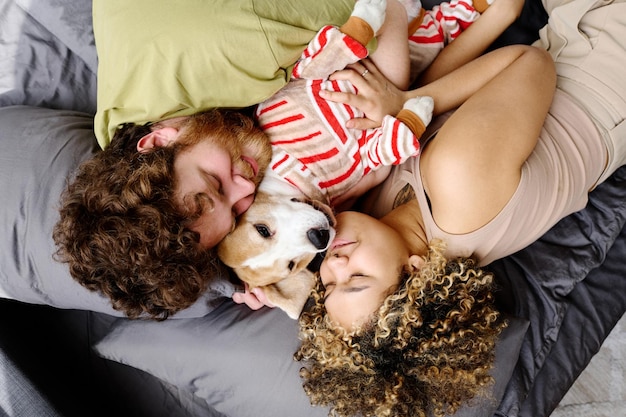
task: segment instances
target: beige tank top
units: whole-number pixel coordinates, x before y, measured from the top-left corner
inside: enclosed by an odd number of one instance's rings
[[[447,241],[447,256],[474,256],[482,266],[520,250],[539,238],[562,218],[585,207],[589,193],[602,173],[606,163],[606,147],[594,124],[585,112],[580,109],[567,94],[557,91],[535,149],[523,167],[519,186],[510,200],[498,215],[482,227],[468,234],[450,234],[439,228],[433,219],[419,173],[419,158],[413,158],[400,166],[394,167],[391,174],[366,202],[362,209],[375,217],[380,217],[392,210],[397,203],[397,199],[407,184],[413,188],[423,217],[426,234],[429,240],[436,238]]]

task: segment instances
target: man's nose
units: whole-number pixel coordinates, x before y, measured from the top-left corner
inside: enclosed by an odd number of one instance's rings
[[[231,191],[228,197],[235,213],[239,215],[246,211],[252,203],[254,194],[256,190],[254,182],[240,175],[233,176],[233,182]]]

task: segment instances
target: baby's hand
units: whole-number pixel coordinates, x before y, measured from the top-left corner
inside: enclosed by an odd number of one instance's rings
[[[352,15],[361,18],[369,24],[375,34],[379,31],[382,26],[385,19],[387,0],[358,0],[355,5]]]

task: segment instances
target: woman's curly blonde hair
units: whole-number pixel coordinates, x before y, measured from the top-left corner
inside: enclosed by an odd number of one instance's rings
[[[424,267],[412,273],[407,268],[402,272],[399,288],[387,298],[369,323],[353,331],[346,331],[333,324],[326,313],[324,305],[324,289],[319,279],[312,294],[313,306],[302,314],[300,321],[301,345],[294,358],[304,363],[301,372],[304,388],[312,404],[332,407],[329,415],[348,416],[400,416],[423,417],[431,413],[436,416],[454,412],[464,403],[479,395],[492,381],[489,371],[493,365],[495,340],[506,324],[494,306],[493,292],[493,275],[477,267],[474,260],[467,258],[448,260],[443,255],[445,245],[440,242],[432,242]]]

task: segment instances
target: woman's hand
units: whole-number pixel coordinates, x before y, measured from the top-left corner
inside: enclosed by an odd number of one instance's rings
[[[350,65],[345,69],[334,73],[329,79],[334,80],[346,80],[352,83],[356,89],[357,93],[322,91],[319,96],[329,101],[343,103],[357,108],[365,114],[365,118],[355,118],[346,122],[346,128],[365,129],[379,127],[385,115],[395,115],[401,110],[404,103],[407,99],[404,92],[398,89],[380,73],[374,64],[368,58],[357,63]]]
[[[238,304],[246,304],[249,308],[253,310],[257,310],[265,306],[272,308],[276,307],[267,299],[264,293],[261,289],[257,287],[250,290],[248,283],[244,283],[245,287],[244,292],[235,292],[232,297],[233,301]]]

